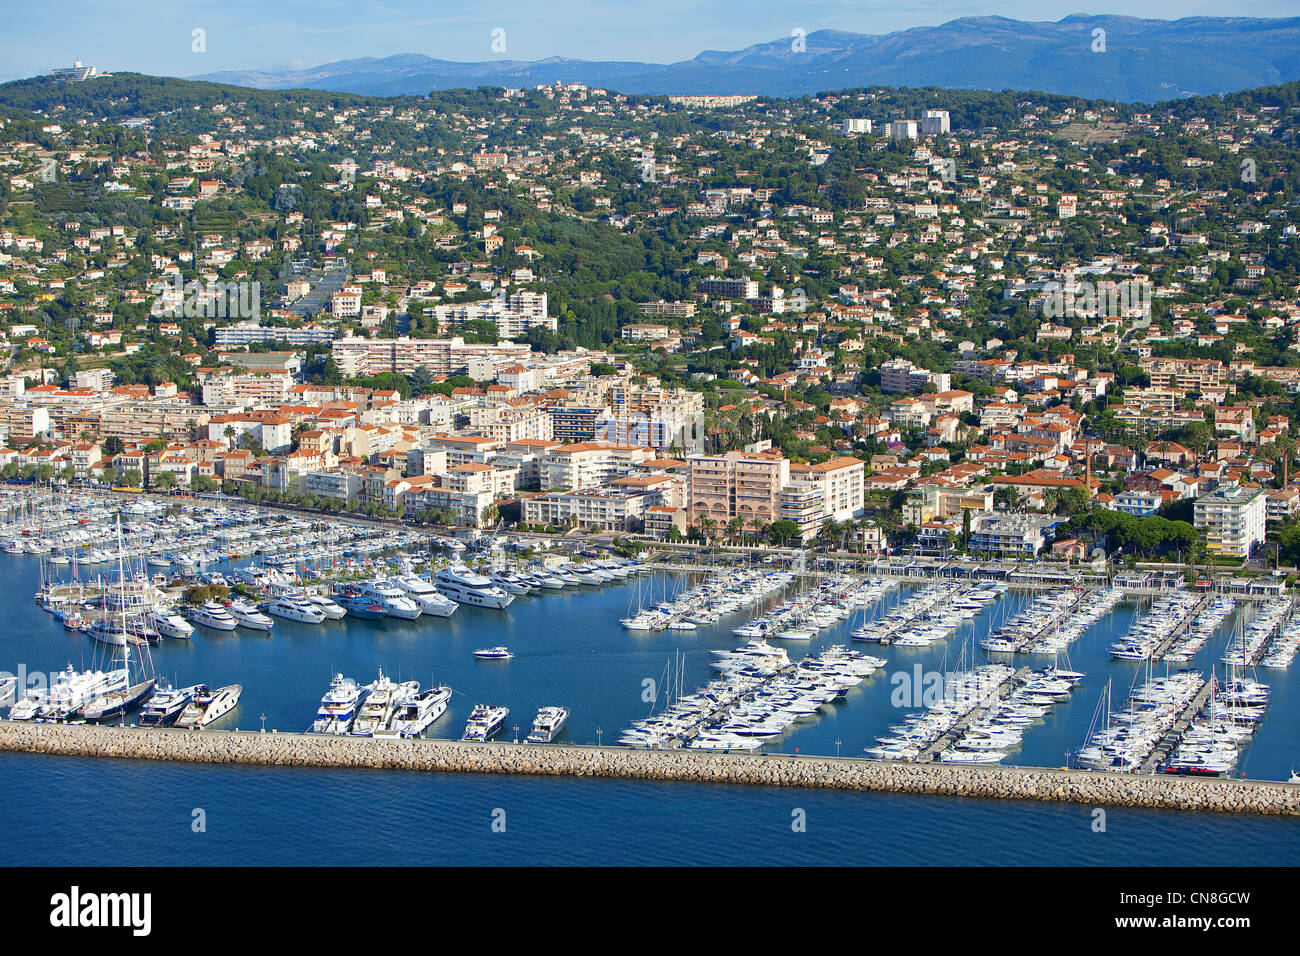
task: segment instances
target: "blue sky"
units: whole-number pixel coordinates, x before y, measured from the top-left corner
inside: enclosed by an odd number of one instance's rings
[[[0,5],[0,81],[38,74],[78,58],[105,71],[127,70],[162,75],[189,76],[223,70],[301,68],[340,59],[414,52],[448,60],[537,59],[554,56],[593,60],[635,60],[667,62],[691,58],[704,49],[733,50],[790,35],[791,29],[832,29],[879,34],[971,16],[997,15],[1026,20],[1057,20],[1072,13],[1110,13],[1168,19],[1191,16],[1300,16],[1298,0],[1099,0],[1086,7],[1078,0],[992,3],[963,0],[913,0],[906,4],[868,0],[740,0],[492,0],[377,0],[170,0],[65,0],[13,3]],[[492,50],[492,31],[505,30],[505,54]],[[205,30],[206,52],[192,50],[195,29]]]

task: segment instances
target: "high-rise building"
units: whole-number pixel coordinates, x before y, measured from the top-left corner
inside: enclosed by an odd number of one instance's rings
[[[926,110],[921,121],[921,127],[920,131],[922,135],[930,135],[945,134],[950,132],[950,119],[949,112],[945,110]]]
[[[1264,488],[1241,486],[1231,482],[1226,482],[1196,501],[1194,508],[1194,527],[1205,533],[1207,550],[1210,554],[1241,558],[1249,556],[1254,545],[1265,541],[1267,498]]]

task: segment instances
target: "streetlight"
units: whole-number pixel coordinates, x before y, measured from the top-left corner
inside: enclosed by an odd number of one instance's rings
[[[599,726],[596,731],[598,738],[598,746],[602,745],[601,741],[602,739],[602,730]]]
[[[840,749],[842,740],[838,738],[834,741],[837,749],[837,760],[840,756]]]

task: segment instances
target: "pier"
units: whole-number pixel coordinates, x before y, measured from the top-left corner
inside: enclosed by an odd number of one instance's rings
[[[969,729],[972,723],[983,717],[990,707],[1007,696],[1020,684],[1024,682],[1031,669],[1027,667],[1018,670],[990,691],[985,697],[978,701],[950,728],[939,736],[917,755],[915,763],[927,763],[936,761],[941,753],[961,739]]]
[[[1021,638],[1017,644],[1015,653],[1027,653],[1029,648],[1059,628],[1062,622],[1066,620],[1084,601],[1095,597],[1100,593],[1100,589],[1094,588],[1079,591],[1075,600],[1050,617],[1043,627]]]
[[[1141,768],[1141,773],[1154,773],[1159,766],[1164,763],[1189,728],[1193,719],[1210,698],[1214,684],[1208,680],[1203,682],[1199,691],[1180,712],[1171,728],[1158,743]]]
[[[1188,632],[1198,617],[1216,596],[1211,594],[1205,594],[1171,630],[1158,645],[1151,655],[1152,662],[1157,662],[1163,659],[1165,655],[1178,639]]]
[[[1017,799],[1076,804],[1084,807],[1115,806],[1300,817],[1300,786],[1277,782],[1160,776],[1046,769],[901,763],[844,758],[759,754],[726,754],[691,751],[639,751],[622,748],[476,743],[418,739],[392,741],[290,734],[143,729],[85,725],[29,724],[0,721],[0,752],[42,753],[97,758],[166,760],[199,763],[555,776],[816,788],[974,798]]]

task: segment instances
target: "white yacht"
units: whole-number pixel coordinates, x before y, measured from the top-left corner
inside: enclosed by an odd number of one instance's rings
[[[229,611],[236,621],[238,626],[254,630],[270,631],[273,625],[272,619],[258,610],[256,606],[244,600],[237,599],[230,602]]]
[[[194,698],[184,709],[176,721],[175,727],[187,729],[202,729],[226,714],[237,705],[242,693],[242,685],[235,684],[220,688],[214,692],[203,685]]]
[[[450,568],[439,571],[435,577],[435,585],[440,592],[458,603],[490,608],[503,609],[515,599],[513,595],[492,584],[490,580],[465,568]]]
[[[340,620],[346,616],[346,610],[325,594],[311,594],[306,597],[312,604],[324,612],[326,618],[330,620]]]
[[[369,692],[357,712],[356,716],[348,733],[354,736],[372,736],[388,722],[400,702],[418,691],[418,683],[413,681],[400,684],[395,683],[381,672],[379,678],[369,686]]]
[[[217,601],[209,601],[201,605],[191,608],[188,612],[189,618],[192,622],[214,629],[226,631],[233,631],[237,626],[237,621],[226,607]]]
[[[540,709],[535,719],[531,730],[526,739],[525,743],[551,743],[561,731],[569,716],[568,708],[561,706],[547,706]]]
[[[141,727],[154,726],[166,727],[174,724],[184,710],[197,696],[203,685],[197,685],[177,690],[164,683],[160,682],[149,699],[144,705],[137,720]]]
[[[388,616],[412,621],[421,615],[421,608],[404,594],[403,590],[385,581],[362,582],[357,589],[362,596],[371,599],[380,605]]]
[[[367,690],[359,685],[352,678],[346,678],[341,674],[337,674],[332,680],[330,688],[322,699],[314,722],[311,729],[311,733],[341,735],[347,733]]]
[[[479,649],[474,651],[474,656],[481,659],[498,660],[510,660],[514,655],[504,646],[495,646],[497,647]]]
[[[447,686],[436,687],[420,693],[416,684],[415,690],[398,700],[388,720],[381,729],[375,732],[375,737],[420,737],[429,726],[444,714],[453,691]]]
[[[525,575],[504,569],[496,569],[489,575],[492,583],[511,594],[518,595],[528,594],[534,589],[535,585],[531,583]]]
[[[189,639],[193,633],[194,628],[181,614],[172,608],[158,607],[153,609],[151,616],[154,628],[165,637],[181,640]]]
[[[287,595],[282,595],[266,605],[266,611],[270,615],[301,623],[320,624],[326,619],[326,614],[323,608],[304,598]]]
[[[390,582],[403,591],[411,601],[415,603],[423,614],[441,617],[449,617],[454,613],[459,605],[454,601],[442,595],[432,583],[413,573],[408,573],[393,579]]]
[[[470,715],[462,739],[466,741],[485,741],[490,739],[502,729],[509,714],[508,708],[488,705],[476,705]]]

